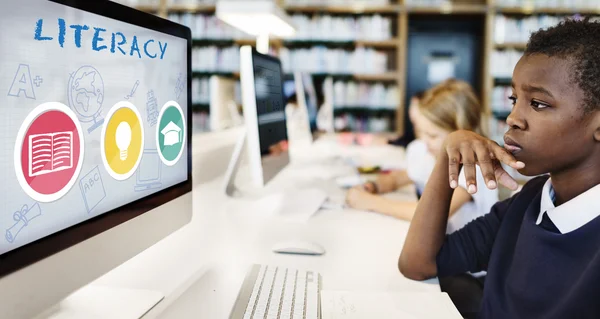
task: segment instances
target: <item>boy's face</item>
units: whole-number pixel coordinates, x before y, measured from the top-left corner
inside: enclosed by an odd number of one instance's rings
[[[552,172],[559,172],[576,166],[582,163],[593,151],[595,142],[593,137],[595,128],[591,124],[591,116],[583,116],[584,93],[577,84],[573,82],[571,73],[573,69],[572,63],[563,59],[538,54],[527,56],[523,56],[515,68],[513,76],[513,95],[510,97],[517,100],[507,121],[510,130],[505,134],[505,148],[512,152],[516,159],[525,163],[525,169],[518,171],[522,174],[531,176]]]

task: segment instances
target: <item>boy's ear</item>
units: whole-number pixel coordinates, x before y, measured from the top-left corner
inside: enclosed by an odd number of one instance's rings
[[[592,123],[594,126],[594,139],[596,142],[600,142],[600,112],[596,112],[596,113],[594,116],[594,118]]]

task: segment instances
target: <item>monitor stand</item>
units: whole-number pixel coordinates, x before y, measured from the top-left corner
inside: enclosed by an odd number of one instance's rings
[[[244,152],[246,145],[246,138],[247,134],[245,129],[243,131],[235,145],[228,167],[225,174],[224,185],[224,190],[226,195],[230,197],[238,197],[242,195],[241,191],[235,186],[235,182],[236,178],[241,162],[242,155]]]
[[[246,143],[246,132],[244,131],[241,135],[234,148],[230,162],[226,172],[223,187],[226,195],[230,197],[243,198],[250,198],[258,201],[265,200],[269,201],[269,207],[274,210],[271,212],[292,221],[306,221],[320,209],[325,204],[328,197],[325,192],[317,188],[312,187],[279,191],[273,194],[265,194],[260,191],[256,192],[244,187],[243,191],[235,186],[236,178],[244,152]]]
[[[94,285],[87,285],[74,293],[53,307],[34,318],[37,319],[69,319],[92,318],[112,318],[135,319],[141,318],[160,302],[165,296],[161,293],[156,291]]]

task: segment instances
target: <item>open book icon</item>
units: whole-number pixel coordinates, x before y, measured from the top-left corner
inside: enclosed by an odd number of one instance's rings
[[[71,168],[73,167],[72,150],[73,132],[60,132],[56,133],[49,133],[33,135],[29,136],[29,173],[30,177],[35,176],[42,175]]]

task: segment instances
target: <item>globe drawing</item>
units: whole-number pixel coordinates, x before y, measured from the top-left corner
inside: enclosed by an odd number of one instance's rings
[[[98,70],[91,66],[83,66],[75,72],[71,74],[68,85],[68,96],[70,107],[75,111],[82,122],[94,122],[88,129],[89,134],[103,124],[104,120],[101,116],[102,106],[104,99],[104,83]]]

